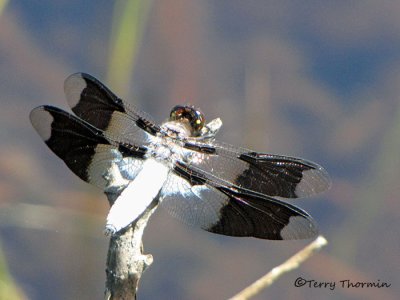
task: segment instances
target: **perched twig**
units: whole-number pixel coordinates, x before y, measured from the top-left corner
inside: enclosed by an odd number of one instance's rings
[[[303,249],[298,252],[282,264],[274,268],[268,273],[240,292],[229,300],[239,300],[248,299],[254,296],[277,280],[283,274],[296,268],[303,262],[308,258],[315,252],[327,244],[327,240],[323,236],[319,236],[317,239]]]
[[[106,276],[107,274],[105,296],[105,300],[130,300],[135,299],[139,281],[144,271],[153,262],[153,258],[151,254],[143,254],[143,247],[142,238],[144,229],[150,217],[157,207],[159,201],[155,200],[143,214],[123,232],[112,235],[110,241],[107,259]],[[116,195],[107,195],[111,205],[115,201]]]

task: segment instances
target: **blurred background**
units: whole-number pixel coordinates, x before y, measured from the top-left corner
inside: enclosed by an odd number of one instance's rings
[[[68,109],[63,92],[63,80],[72,73],[82,71],[92,74],[110,87],[116,94],[151,114],[162,123],[176,103],[189,103],[201,108],[209,120],[220,117],[224,123],[219,135],[220,140],[260,151],[303,157],[322,164],[332,176],[333,185],[330,191],[317,197],[294,201],[316,218],[329,245],[294,271],[282,277],[273,285],[254,299],[398,299],[400,292],[399,278],[400,266],[400,184],[400,34],[400,1],[207,1],[64,1],[0,1],[0,299],[103,299],[108,238],[102,234],[109,205],[101,191],[81,181],[43,143],[30,124],[28,114],[34,106],[49,104]],[[145,251],[154,255],[154,264],[145,272],[139,287],[138,299],[227,299],[307,245],[311,241],[275,241],[217,236],[182,224],[160,209],[151,220],[144,234]],[[336,282],[336,290],[293,286],[297,277],[323,282]],[[348,279],[353,282],[387,282],[391,288],[340,288],[339,281]]]

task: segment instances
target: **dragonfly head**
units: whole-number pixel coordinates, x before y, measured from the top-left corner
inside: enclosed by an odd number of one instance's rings
[[[194,137],[200,136],[203,128],[205,124],[205,119],[204,115],[201,111],[197,109],[192,106],[186,105],[176,105],[171,111],[169,121],[176,121],[186,123],[190,126],[191,136]]]

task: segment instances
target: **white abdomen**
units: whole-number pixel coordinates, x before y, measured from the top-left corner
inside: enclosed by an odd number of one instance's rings
[[[143,164],[142,169],[133,181],[127,186],[116,200],[112,206],[107,217],[106,233],[115,233],[127,226],[139,217],[150,204],[157,195],[168,177],[169,168],[167,166],[153,158],[148,158]]]

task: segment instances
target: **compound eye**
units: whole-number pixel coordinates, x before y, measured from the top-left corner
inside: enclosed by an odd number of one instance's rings
[[[205,121],[204,115],[203,115],[201,111],[197,110],[193,107],[191,106],[187,106],[177,105],[171,110],[170,117],[170,121],[176,121],[185,120],[189,123],[191,127],[191,131],[193,136],[199,136],[201,133],[202,128],[204,127]]]
[[[197,136],[200,135],[201,131],[205,124],[205,119],[204,115],[201,111],[193,109],[193,116],[191,124],[194,130],[193,134]]]
[[[170,121],[174,121],[183,119],[184,117],[185,111],[186,111],[185,107],[180,105],[177,105],[171,110],[170,115]]]

